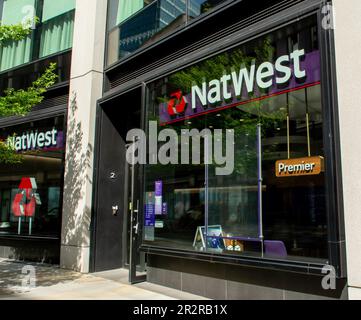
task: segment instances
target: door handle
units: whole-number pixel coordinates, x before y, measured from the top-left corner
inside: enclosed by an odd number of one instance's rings
[[[134,210],[134,212],[138,214],[139,204],[139,200],[137,200],[136,204],[137,202],[137,206]]]
[[[118,205],[114,205],[116,206],[112,206],[112,212],[113,216],[116,216],[119,209]]]
[[[139,224],[140,223],[135,223],[137,224],[133,227],[134,229],[134,233],[137,234],[138,234]]]
[[[137,234],[138,234],[139,224],[138,210],[139,208],[139,200],[136,201],[137,206],[134,210],[135,215],[136,213],[135,217],[134,222],[136,221],[136,223],[133,228],[134,228],[134,233]]]

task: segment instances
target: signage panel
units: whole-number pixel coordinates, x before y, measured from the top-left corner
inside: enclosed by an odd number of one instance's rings
[[[277,161],[275,166],[276,174],[277,178],[288,177],[303,176],[314,175],[318,175],[324,171],[324,158],[320,156],[310,157],[282,160]]]

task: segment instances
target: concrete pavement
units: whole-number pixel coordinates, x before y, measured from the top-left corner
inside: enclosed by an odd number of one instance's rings
[[[0,300],[8,299],[61,300],[171,300],[203,300],[205,298],[168,288],[152,284],[146,282],[135,285],[131,285],[127,283],[127,270],[114,270],[105,272],[90,274],[83,274],[67,270],[61,269],[56,266],[52,266],[41,264],[16,262],[8,260],[0,260]]]

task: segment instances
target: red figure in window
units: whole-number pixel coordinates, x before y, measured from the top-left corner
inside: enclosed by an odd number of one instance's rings
[[[23,177],[21,181],[19,187],[19,192],[15,195],[14,200],[12,204],[12,211],[15,217],[20,217],[24,216],[29,217],[33,217],[35,213],[36,203],[36,198],[35,193],[37,186],[34,178]]]

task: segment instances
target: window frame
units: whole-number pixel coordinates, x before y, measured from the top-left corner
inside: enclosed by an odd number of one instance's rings
[[[301,13],[298,7],[288,9],[272,17],[268,24],[264,21],[258,22],[254,25],[253,31],[247,31],[239,38],[235,35],[230,35],[226,44],[221,50],[215,46],[208,48],[206,54],[196,56],[188,53],[181,66],[169,68],[163,74],[160,70],[150,78],[144,79],[146,84],[162,78],[176,71],[180,70],[246,42],[253,38],[257,38],[274,30],[281,28],[310,15],[317,15],[319,41],[321,61],[321,97],[323,105],[324,129],[324,146],[328,171],[334,174],[326,174],[326,199],[328,234],[328,263],[334,267],[338,278],[346,278],[345,255],[345,240],[343,220],[342,179],[338,117],[337,92],[336,78],[335,74],[336,70],[333,45],[333,30],[326,30],[322,28],[322,23],[323,16],[321,12],[322,1],[308,1],[308,6],[301,3],[304,7]],[[268,258],[258,258],[227,255],[166,248],[142,243],[140,249],[146,253],[221,263],[228,263],[266,268],[321,275],[326,264],[310,262],[277,260]]]
[[[39,18],[37,25],[36,23],[36,28],[32,30],[29,36],[31,37],[30,57],[28,62],[0,71],[0,75],[8,72],[25,66],[31,64],[40,60],[48,59],[55,56],[63,54],[72,50],[73,45],[69,48],[41,57],[39,57],[40,55],[41,33],[43,24],[42,19],[44,0],[34,0],[35,12],[35,16]],[[2,16],[3,4],[4,0],[0,0],[0,21]],[[72,10],[62,14],[63,15],[67,14],[71,12],[75,12],[76,8]],[[58,16],[48,20],[49,21],[58,17]],[[1,58],[1,50],[0,52],[0,60]]]

